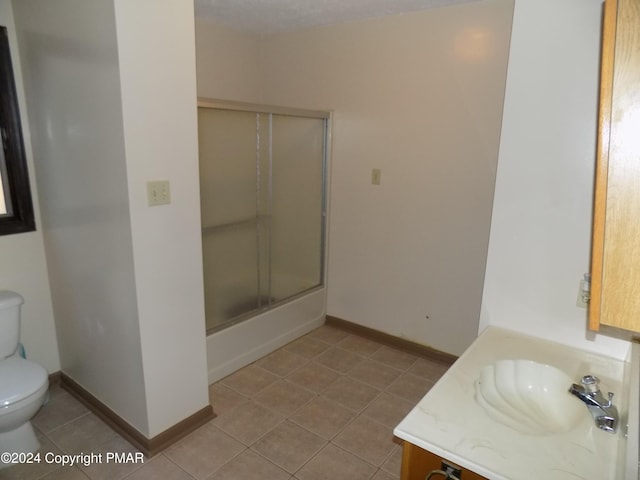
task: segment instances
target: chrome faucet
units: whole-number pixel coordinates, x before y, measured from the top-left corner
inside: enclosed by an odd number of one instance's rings
[[[612,402],[614,394],[611,392],[608,393],[608,399],[605,399],[599,388],[599,379],[592,375],[587,375],[581,378],[581,385],[572,384],[568,392],[574,395],[586,404],[597,426],[601,429],[611,433],[615,433],[617,428],[618,420],[618,410]]]

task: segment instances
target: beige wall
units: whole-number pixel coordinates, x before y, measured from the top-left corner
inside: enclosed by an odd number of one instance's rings
[[[509,72],[501,132],[500,121],[506,52],[508,48],[512,2],[486,1],[397,17],[308,30],[264,38],[259,47],[266,83],[261,97],[264,102],[322,109],[335,108],[328,313],[457,353],[475,333],[491,202],[491,185],[500,134],[500,156],[479,330],[493,324],[623,358],[629,348],[626,341],[586,331],[586,310],[575,307],[579,279],[589,270],[590,229],[593,182],[601,10],[601,0],[516,0],[509,56]],[[369,183],[370,168],[382,168],[382,186],[373,188]],[[491,32],[488,57],[482,59],[482,34],[475,26]]]
[[[46,265],[39,205],[35,179],[35,171],[30,141],[31,137],[22,78],[22,71],[14,24],[12,5],[11,0],[0,0],[0,23],[7,28],[13,64],[14,75],[20,110],[24,143],[31,183],[32,196],[34,204],[36,224],[36,231],[32,232],[5,236],[0,236],[0,289],[17,291],[26,299],[22,309],[21,340],[26,349],[28,358],[42,365],[51,373],[60,370],[60,365],[51,297]]]
[[[476,338],[497,158],[513,1],[490,0],[412,14],[265,37],[260,47],[264,80],[264,99],[267,103],[334,110],[327,314],[431,346],[458,355]],[[382,169],[381,186],[371,186],[371,169]]]
[[[235,31],[225,27],[213,24],[209,20],[196,18],[195,24],[197,60],[197,82],[198,96],[208,98],[242,100],[248,102],[261,103],[262,81],[260,69],[259,56],[260,37]]]
[[[150,438],[209,404],[206,355],[198,164],[196,78],[193,2],[178,0],[147,0],[141,1],[115,0],[116,25],[121,88],[129,206],[131,217],[132,239],[144,382]],[[171,190],[171,205],[148,207],[145,182],[159,179],[169,180]]]
[[[476,338],[496,167],[513,0],[490,0],[411,14],[269,36],[259,40],[260,75],[263,83],[260,102],[295,107],[334,110],[327,313],[458,355]],[[234,100],[251,101],[255,91],[242,88],[231,91],[213,72],[233,72],[240,57],[253,58],[255,37],[244,37],[237,50],[244,52],[229,63],[217,49],[238,34],[201,21],[196,31],[198,40],[199,93]],[[373,187],[370,182],[372,168],[382,169],[382,185]],[[220,58],[205,71],[201,58]],[[204,37],[214,38],[213,29],[220,37],[216,43]]]
[[[44,231],[62,369],[149,439],[208,405],[197,161],[196,98],[193,4],[179,0],[129,2],[125,0],[59,0],[55,2],[21,0],[14,5],[29,104],[34,162],[38,174]],[[149,180],[170,180],[172,204],[159,207],[147,207],[145,183]]]
[[[530,334],[624,359],[629,348],[627,341],[587,332],[586,310],[576,306],[579,282],[590,267],[590,249],[596,130],[602,0],[516,0],[496,186],[480,328],[490,325],[512,328]]]
[[[14,4],[28,96],[33,149],[43,218],[43,227],[60,350],[61,369],[140,431],[145,433],[147,426],[131,241],[130,217],[127,204],[126,175],[114,10],[112,0],[95,1],[90,5],[72,0],[43,3],[36,1],[19,1]]]

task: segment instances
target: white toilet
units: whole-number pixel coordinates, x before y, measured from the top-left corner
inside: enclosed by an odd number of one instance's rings
[[[20,331],[20,310],[24,300],[20,295],[14,292],[0,290],[0,452],[21,453],[35,452],[39,447],[39,443],[29,420],[37,413],[44,402],[49,384],[47,371],[43,367],[25,359],[19,355],[18,350]],[[0,461],[0,469],[10,465]]]

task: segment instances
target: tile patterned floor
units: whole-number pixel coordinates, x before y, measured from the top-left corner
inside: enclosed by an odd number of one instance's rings
[[[446,370],[447,366],[392,348],[330,326],[324,326],[210,386],[210,400],[218,417],[156,456],[141,463],[118,464],[106,463],[65,467],[54,464],[22,465],[0,470],[0,479],[43,480],[144,480],[160,478],[164,480],[343,480],[391,480],[399,478],[401,455],[399,441],[393,437],[392,430]],[[42,444],[41,452],[66,453],[95,452],[135,453],[135,449],[62,389],[53,387],[49,403],[43,407],[33,421]]]

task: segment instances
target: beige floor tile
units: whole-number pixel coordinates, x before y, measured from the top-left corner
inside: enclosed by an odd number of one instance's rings
[[[325,389],[322,395],[329,399],[349,408],[355,411],[361,411],[381,392],[373,387],[360,382],[347,376],[339,377],[334,383]]]
[[[45,476],[40,478],[40,480],[89,480],[89,477],[84,474],[79,468],[75,467],[62,467],[58,469]],[[0,473],[0,478],[4,478],[1,475]]]
[[[380,389],[383,389],[392,383],[403,373],[402,371],[373,360],[365,359],[348,371],[348,375],[351,377]]]
[[[343,349],[333,347],[321,354],[315,361],[340,373],[346,373],[364,360],[364,357]]]
[[[220,467],[244,450],[245,446],[217,428],[212,423],[208,423],[172,446],[164,452],[165,456],[192,476],[198,479],[204,479],[211,475]]]
[[[44,405],[32,420],[32,424],[42,432],[47,433],[55,429],[88,413],[88,409],[77,400],[70,394],[59,387],[53,387],[50,391],[49,401]]]
[[[191,476],[175,464],[162,454],[160,454],[150,460],[126,479],[129,480],[193,480],[193,477]]]
[[[396,476],[393,478],[399,478],[401,472],[402,458],[402,445],[399,439],[396,438],[395,444],[397,443],[392,452],[387,458],[381,467],[381,469],[393,476]]]
[[[247,449],[227,463],[222,467],[212,476],[207,480],[286,480],[290,479],[290,474],[251,450]]]
[[[327,440],[331,439],[341,431],[356,415],[353,411],[323,397],[320,396],[315,398],[297,411],[290,419],[292,421]]]
[[[249,480],[255,479],[284,480],[398,480],[402,455],[399,439],[393,439],[392,430],[446,370],[448,366],[395,349],[333,327],[324,326],[292,342],[272,354],[210,386],[210,401],[218,417],[143,465],[119,464],[74,468],[47,464],[11,467],[0,472],[1,480],[143,480],[160,478],[168,480]],[[136,451],[133,447],[115,433],[67,392],[52,386],[50,400],[33,420],[44,452],[76,452]]]
[[[411,367],[408,371],[413,374],[427,378],[436,382],[450,367],[449,365],[440,363],[435,361],[423,358],[419,358]]]
[[[408,352],[406,352],[386,346],[382,346],[379,350],[372,355],[371,358],[386,364],[392,367],[402,370],[407,370],[420,358]]]
[[[285,377],[309,361],[306,357],[297,354],[284,349],[279,349],[256,362],[257,365],[281,377]]]
[[[423,398],[433,385],[436,382],[410,373],[405,373],[389,386],[385,390],[406,400],[415,405]]]
[[[115,438],[118,434],[110,428],[95,415],[93,413],[89,413],[63,425],[47,434],[48,438],[59,448],[66,453],[74,453],[95,451],[104,443]]]
[[[292,474],[294,473],[318,452],[327,443],[324,439],[289,421],[284,421],[254,444],[253,449],[275,464]]]
[[[372,340],[356,335],[351,334],[339,342],[337,346],[344,349],[363,356],[368,357],[380,349],[382,345]]]
[[[254,396],[254,400],[262,405],[285,415],[293,414],[296,410],[308,402],[314,395],[314,394],[291,382],[285,380],[281,380],[272,384]]]
[[[296,478],[300,480],[326,480],[330,479],[359,480],[369,480],[376,470],[376,468],[368,463],[332,444],[328,444],[314,457],[296,473]]]
[[[48,453],[58,454],[62,452],[44,435],[37,431],[35,431],[41,446],[38,452],[41,456],[41,461],[36,463],[14,465],[10,467],[0,470],[0,479],[5,480],[32,480],[39,479],[45,475],[53,472],[59,468],[59,465],[48,463],[44,461],[43,456]]]
[[[345,331],[328,325],[324,325],[309,333],[307,336],[324,342],[329,344],[334,345],[338,343],[350,334]]]
[[[87,466],[81,465],[79,468],[92,480],[120,480],[142,466],[148,460],[145,456],[142,463],[135,462],[127,463],[117,463],[114,461],[107,461],[107,453],[127,454],[126,453],[136,454],[140,452],[120,436],[116,436],[104,443],[98,448],[89,453],[102,454],[101,463],[93,463]],[[133,457],[134,459],[139,457]]]
[[[382,392],[366,407],[362,414],[388,427],[394,428],[413,408],[415,404],[397,396],[384,392]]]
[[[239,370],[220,381],[220,383],[246,396],[251,396],[255,394],[278,379],[278,377],[270,372],[253,364]]]
[[[331,442],[335,444],[374,465],[380,467],[392,451],[395,445],[392,429],[376,422],[368,417],[359,416],[342,430]]]
[[[382,470],[378,470],[371,480],[396,480],[400,477],[398,476],[394,476]]]
[[[216,383],[209,386],[209,399],[214,411],[215,415],[222,415],[234,408],[249,401],[249,398],[220,383]]]
[[[253,402],[249,402],[236,408],[224,415],[219,416],[212,422],[221,429],[245,445],[249,446],[277,425],[283,420],[284,416],[259,405]]]
[[[337,379],[339,378],[340,374],[330,369],[315,362],[310,362],[299,369],[287,377],[287,380],[314,392],[319,393],[323,391]]]
[[[286,345],[283,349],[287,351],[304,357],[308,359],[313,359],[329,348],[329,345],[325,342],[312,338],[307,335],[296,340]]]

